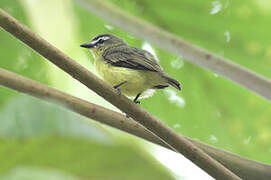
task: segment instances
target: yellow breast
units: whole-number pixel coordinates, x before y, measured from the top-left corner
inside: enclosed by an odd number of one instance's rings
[[[146,90],[151,88],[156,85],[157,85],[157,81],[161,81],[161,77],[157,75],[157,73],[149,71],[140,70],[128,69],[130,68],[117,67],[110,65],[111,64],[105,62],[101,56],[100,58],[96,58],[94,65],[96,72],[100,75],[103,80],[109,84],[109,85],[114,86],[123,82],[127,82],[121,86],[120,89],[121,89],[121,93],[125,94],[127,96],[134,97],[139,93],[146,91]]]

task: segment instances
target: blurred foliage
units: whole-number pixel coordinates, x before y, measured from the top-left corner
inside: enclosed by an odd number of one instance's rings
[[[0,67],[18,73],[35,80],[45,83],[47,82],[46,77],[46,72],[43,67],[44,62],[41,57],[28,48],[21,42],[9,35],[1,29],[0,34],[0,47],[1,51],[0,56],[1,61],[0,62]],[[29,21],[28,21],[21,5],[17,0],[13,1],[7,0],[0,0],[0,7],[10,13],[16,18],[23,23],[29,26]],[[0,97],[1,95],[0,104],[1,108],[10,97],[14,96],[14,92],[5,90],[7,89],[0,88]]]
[[[64,138],[56,136],[51,136],[44,138],[36,138],[24,140],[0,140],[0,142],[4,147],[4,153],[1,154],[1,162],[5,162],[0,164],[1,174],[5,173],[13,167],[21,166],[26,167],[42,167],[45,169],[56,169],[59,171],[67,172],[79,178],[86,179],[106,179],[110,180],[129,179],[133,180],[144,179],[149,179],[153,180],[161,178],[162,179],[173,179],[163,171],[157,167],[151,161],[147,160],[147,156],[142,154],[136,149],[132,149],[131,147],[112,145],[99,144],[88,140],[69,138]],[[7,155],[8,152],[11,155]]]
[[[59,170],[59,176],[67,176],[84,178],[109,179],[172,179],[168,172],[136,145],[130,146],[118,145],[112,136],[108,136],[108,131],[92,124],[83,125],[80,117],[66,112],[55,107],[26,97],[0,86],[0,142],[5,148],[0,150],[0,162],[0,173],[10,179],[14,178],[11,172],[39,172],[49,175],[55,173],[50,168]],[[181,58],[155,47],[153,47],[165,71],[180,81],[183,85],[183,89],[180,93],[170,89],[163,91],[158,91],[152,98],[141,100],[141,106],[165,122],[179,133],[236,153],[243,156],[267,163],[271,163],[271,108],[270,103],[251,92],[213,73],[186,62]],[[232,0],[198,0],[194,1],[186,0],[135,0],[131,1],[123,0],[109,0],[124,10],[136,16],[175,34],[188,41],[224,57],[267,77],[271,78],[270,64],[271,54],[271,36],[270,32],[271,4],[268,0],[254,0],[250,1]],[[48,74],[49,69],[42,58],[20,42],[0,29],[0,67],[7,69],[38,81],[58,87],[67,82],[60,81],[56,84],[52,83],[52,78]],[[62,49],[69,55],[78,59],[92,59],[88,52],[79,48],[80,44],[87,42],[99,33],[112,33],[126,40],[128,44],[137,47],[141,47],[146,43],[94,16],[74,1],[64,1],[72,7],[68,12],[73,18],[73,22],[77,30],[73,35],[75,42]],[[28,11],[24,7],[35,1],[1,0],[0,7],[8,12],[35,31],[33,23],[27,16]],[[44,24],[54,29],[56,34],[67,39],[72,38],[62,33],[66,27],[62,27],[48,19]],[[89,57],[78,56],[72,53],[81,51]],[[75,92],[71,84],[65,91]],[[81,89],[76,89],[77,94],[82,95]],[[46,16],[45,12],[40,11],[41,16]],[[42,168],[37,170],[32,168]]]
[[[12,99],[6,105],[1,114],[0,139],[1,148],[0,153],[0,177],[3,176],[3,179],[45,179],[50,177],[59,178],[63,176],[63,180],[71,175],[79,179],[108,179],[112,180],[125,179],[137,180],[140,179],[173,179],[151,156],[147,154],[139,147],[135,145],[120,145],[104,131],[98,127],[93,125],[86,121],[82,121],[82,118],[78,115],[58,107],[58,106],[23,95],[23,96]]]

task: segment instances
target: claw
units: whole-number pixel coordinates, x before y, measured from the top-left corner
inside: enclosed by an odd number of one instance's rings
[[[140,104],[140,101],[136,101],[138,100],[134,101],[135,104]]]
[[[121,89],[119,87],[124,84],[128,82],[127,81],[123,81],[125,82],[122,82],[112,87],[117,90],[119,95],[121,95]]]
[[[140,101],[137,100],[141,94],[142,93],[138,93],[134,100],[132,101],[136,104],[140,104]]]
[[[119,88],[115,88],[115,87],[113,88],[117,91],[118,95],[121,95],[121,89]]]

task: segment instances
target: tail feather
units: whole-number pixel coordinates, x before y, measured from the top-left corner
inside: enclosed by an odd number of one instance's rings
[[[181,90],[181,86],[179,82],[176,80],[172,78],[167,75],[164,75],[165,78],[168,82],[168,84],[179,90]]]

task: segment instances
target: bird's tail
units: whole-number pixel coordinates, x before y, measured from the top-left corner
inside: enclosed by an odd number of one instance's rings
[[[176,80],[170,77],[169,75],[165,74],[163,75],[164,77],[168,82],[168,84],[179,90],[181,90],[181,86],[179,82]]]

